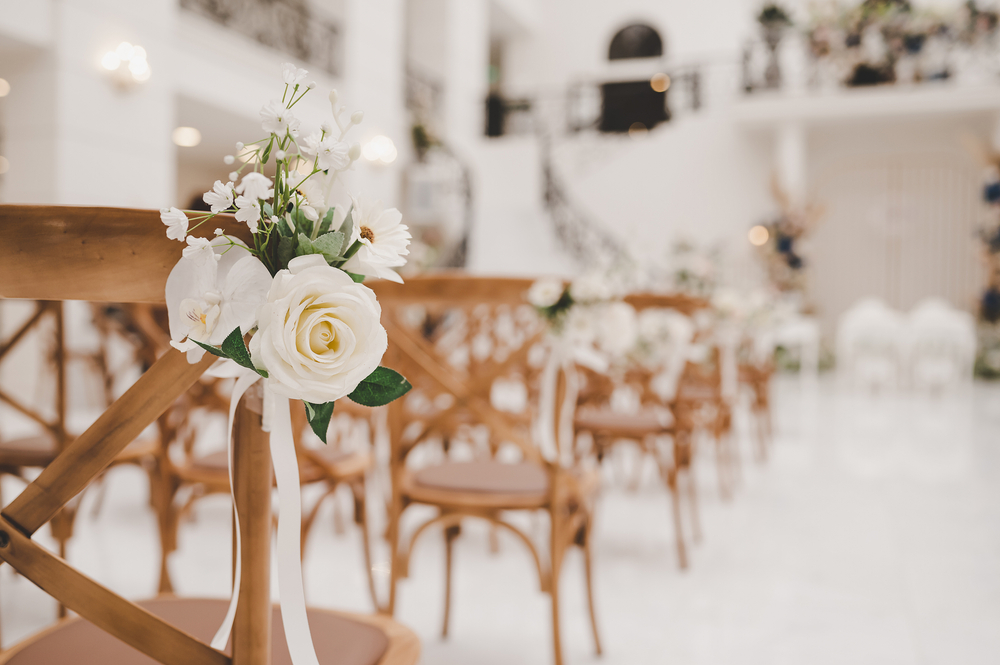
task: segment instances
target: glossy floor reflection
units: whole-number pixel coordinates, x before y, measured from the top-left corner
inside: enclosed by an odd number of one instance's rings
[[[995,663],[1000,644],[1000,386],[983,384],[951,397],[920,395],[845,395],[826,380],[813,392],[803,392],[795,380],[781,379],[775,387],[777,437],[768,463],[752,462],[744,435],[742,480],[731,503],[720,501],[709,454],[698,463],[705,540],[692,549],[690,570],[677,571],[666,495],[649,472],[638,490],[628,490],[610,474],[598,513],[595,565],[597,602],[606,655],[595,658],[586,618],[580,557],[571,552],[563,577],[564,641],[567,663],[642,664],[898,664]],[[434,533],[418,544],[409,579],[401,583],[398,617],[421,635],[425,664],[551,663],[549,612],[527,554],[515,541],[501,533],[499,554],[491,554],[487,528],[469,526],[458,541],[451,638],[441,641],[443,540]],[[96,494],[87,495],[69,557],[76,566],[130,598],[153,594],[158,563],[154,518],[146,503],[144,475],[132,468],[111,475],[104,504],[96,517],[91,510]],[[312,604],[367,611],[371,608],[362,571],[359,531],[348,521],[344,534],[335,534],[333,509],[328,507],[307,548],[307,594]],[[212,498],[198,504],[193,522],[184,523],[172,566],[179,593],[224,596],[229,582],[229,518],[225,500]],[[4,644],[10,644],[54,619],[54,603],[6,566],[0,570]],[[376,574],[386,578],[385,548],[376,553]],[[4,481],[5,498],[18,491],[16,483]]]

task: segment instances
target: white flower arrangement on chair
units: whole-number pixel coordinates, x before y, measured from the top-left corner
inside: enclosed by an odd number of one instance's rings
[[[405,264],[411,236],[398,211],[364,197],[355,197],[349,209],[331,204],[331,189],[360,156],[360,145],[346,142],[349,131],[364,120],[360,110],[349,115],[333,90],[329,95],[334,118],[303,138],[293,108],[316,84],[302,84],[307,72],[285,63],[282,73],[284,89],[281,99],[268,102],[259,112],[266,137],[236,147],[245,162],[230,174],[229,182],[216,181],[203,198],[211,211],[200,213],[171,208],[160,211],[168,238],[188,243],[165,286],[172,344],[195,363],[207,351],[259,374],[275,394],[305,401],[311,427],[324,441],[335,401],[345,396],[365,406],[382,406],[406,393],[411,385],[398,373],[378,365],[387,347],[387,335],[380,322],[381,310],[374,293],[361,283],[366,276],[402,282],[394,269]],[[216,228],[213,239],[188,235],[222,213],[234,213],[236,220],[247,225],[253,237],[252,247]],[[273,181],[263,170],[272,159],[276,167]],[[230,165],[237,161],[231,154],[223,160]]]

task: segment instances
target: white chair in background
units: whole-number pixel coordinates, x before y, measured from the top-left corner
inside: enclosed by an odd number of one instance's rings
[[[895,388],[900,384],[905,332],[903,317],[877,298],[865,298],[857,302],[842,315],[838,323],[837,338],[837,352],[838,374],[842,383],[848,386],[861,385],[874,388]]]
[[[796,314],[777,326],[772,332],[774,348],[781,347],[798,355],[800,379],[804,385],[815,384],[818,379],[820,355],[820,329],[818,321],[812,317]]]
[[[907,317],[905,349],[909,381],[915,389],[940,389],[959,385],[973,378],[976,345],[975,323],[971,314],[954,308],[947,302],[938,298],[928,298],[917,304]]]

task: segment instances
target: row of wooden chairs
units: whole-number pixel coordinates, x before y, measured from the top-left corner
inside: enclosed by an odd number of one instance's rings
[[[417,539],[437,527],[445,538],[445,608],[442,635],[447,635],[450,615],[453,544],[465,519],[479,519],[516,537],[532,553],[542,590],[551,597],[554,662],[562,665],[559,592],[562,563],[569,547],[581,548],[595,651],[601,652],[592,587],[592,537],[594,508],[599,487],[597,466],[575,454],[578,435],[588,433],[598,462],[620,441],[633,440],[655,459],[671,496],[680,565],[687,564],[681,505],[686,498],[694,537],[698,538],[697,496],[691,463],[698,432],[707,432],[715,441],[722,488],[730,490],[735,459],[730,439],[731,405],[723,390],[719,352],[707,363],[687,363],[675,395],[667,402],[650,390],[651,373],[635,369],[626,379],[641,386],[642,412],[624,419],[607,407],[613,386],[604,375],[573,367],[585,380],[572,414],[573,436],[568,442],[557,431],[549,438],[539,428],[562,420],[561,410],[548,422],[539,407],[551,353],[541,320],[525,302],[528,279],[472,279],[462,273],[410,278],[405,285],[374,283],[391,345],[383,363],[401,371],[415,386],[411,394],[387,407],[391,495],[387,501],[390,580],[388,599],[381,603],[376,595],[367,530],[364,480],[372,465],[369,452],[347,452],[330,446],[315,451],[297,440],[303,483],[325,483],[321,501],[343,483],[352,487],[356,519],[362,528],[369,585],[375,606],[391,616],[397,604],[398,582],[408,576],[410,554]],[[150,371],[108,411],[117,415],[163,380],[174,385],[141,412],[148,422],[155,418],[162,441],[179,441],[184,453],[179,463],[162,444],[156,456],[157,488],[153,490],[164,554],[160,590],[168,594],[172,589],[167,560],[176,545],[178,523],[191,501],[178,505],[177,498],[185,486],[193,497],[230,490],[224,457],[195,455],[197,410],[220,412],[228,406],[216,383],[199,377],[207,362],[186,371],[167,346],[157,308],[146,303],[162,300],[162,285],[176,249],[154,238],[162,230],[147,211],[0,207],[0,233],[15,225],[15,215],[33,215],[43,226],[57,222],[69,237],[51,237],[34,252],[57,255],[72,267],[92,257],[78,239],[96,224],[103,236],[128,227],[128,240],[141,245],[159,268],[140,282],[115,290],[99,279],[76,283],[65,297],[123,301],[129,328]],[[249,624],[234,632],[233,662],[267,662],[263,646],[246,630],[270,624],[260,552],[250,559],[244,547],[244,571],[250,566],[251,608],[242,608]],[[270,477],[255,477],[237,464],[237,488],[252,486],[258,498],[246,495],[248,530],[269,539],[271,515],[261,507],[260,493],[269,493]],[[415,654],[412,635],[386,618],[365,624],[389,639],[378,662],[387,662],[388,653]],[[16,273],[0,269],[0,296],[53,298],[67,285],[51,282],[38,285],[8,284]],[[629,299],[635,308],[666,307],[691,315],[705,306],[703,302],[669,296],[634,296]],[[202,603],[203,614],[188,606],[171,616],[192,626],[187,632],[204,641],[203,629],[225,607]],[[509,517],[516,512],[548,516],[548,542],[537,543]],[[160,628],[142,636],[120,628],[111,634],[167,663],[153,634],[164,635]],[[102,439],[88,431],[66,448],[68,457],[94,447],[112,450],[126,434]],[[100,627],[108,629],[105,607],[84,593],[71,607]],[[431,506],[436,514],[411,532],[403,533],[403,514],[414,505]],[[741,373],[754,390],[754,412],[767,408],[765,373]],[[259,419],[251,400],[240,407],[246,441],[259,439]],[[0,528],[14,524],[24,498],[38,497],[35,481],[0,518]],[[59,456],[39,478],[45,482],[69,472]],[[555,374],[557,406],[563,404],[568,376],[564,368]],[[30,270],[40,259],[13,248],[21,270]],[[170,613],[182,605],[155,601],[145,609]],[[319,509],[319,502],[306,514],[303,542]],[[115,617],[140,610],[117,603]],[[371,411],[355,406],[356,417],[374,419]],[[296,413],[297,435],[304,431],[304,414]],[[240,640],[249,640],[243,653],[256,656],[238,656]],[[20,560],[8,558],[0,546],[0,557],[17,566]],[[246,443],[247,455],[263,453]],[[353,639],[336,633],[345,645]]]

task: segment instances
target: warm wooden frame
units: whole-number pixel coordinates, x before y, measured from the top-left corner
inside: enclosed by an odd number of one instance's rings
[[[446,547],[445,604],[442,635],[447,636],[450,612],[452,549],[463,519],[478,518],[514,535],[527,547],[537,568],[541,590],[551,596],[554,663],[562,665],[559,608],[559,581],[564,554],[574,544],[583,549],[589,611],[596,652],[601,653],[591,582],[591,531],[598,480],[597,473],[565,468],[544,458],[533,440],[522,431],[520,414],[503,413],[492,406],[488,394],[495,378],[524,364],[533,341],[540,339],[544,327],[503,362],[490,360],[477,367],[474,375],[465,376],[445,363],[426,340],[403,327],[396,318],[401,309],[412,305],[450,307],[468,312],[480,306],[524,306],[532,280],[509,278],[479,278],[456,272],[409,278],[404,286],[384,281],[373,284],[383,310],[383,321],[389,336],[388,364],[401,370],[417,386],[431,386],[454,397],[453,405],[424,420],[420,434],[403,439],[410,420],[401,399],[389,405],[388,419],[391,447],[390,468],[392,483],[388,530],[391,552],[391,568],[388,613],[395,612],[397,582],[408,575],[409,561],[415,542],[434,525],[443,529]],[[489,426],[492,439],[517,444],[525,460],[543,468],[548,480],[546,495],[540,499],[517,494],[415,488],[412,472],[406,468],[406,457],[429,432],[470,420]],[[502,518],[502,513],[513,510],[528,510],[548,513],[550,521],[548,551],[543,558],[528,535]],[[440,514],[419,526],[404,543],[399,526],[404,509],[416,503],[436,507]]]
[[[236,483],[240,514],[248,528],[243,556],[243,592],[233,632],[234,655],[232,659],[95,582],[32,541],[30,536],[91,482],[147,426],[157,418],[215,361],[209,353],[200,363],[189,364],[183,354],[171,348],[85,432],[67,446],[16,499],[0,511],[0,559],[82,617],[145,654],[168,665],[266,665],[270,652],[270,617],[260,608],[269,592],[269,547],[251,547],[250,543],[263,539],[263,523],[270,543],[270,471],[252,471],[253,464],[237,461]],[[76,207],[28,206],[0,206],[0,297],[52,300],[75,299],[109,302],[162,302],[166,278],[184,246],[166,238],[157,211]],[[260,429],[260,417],[244,399],[239,408],[237,427],[240,431],[237,459],[262,459],[267,438]],[[245,236],[247,230],[224,218],[218,222],[235,236]],[[411,651],[405,659],[381,662],[412,663],[416,654]]]

